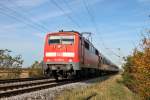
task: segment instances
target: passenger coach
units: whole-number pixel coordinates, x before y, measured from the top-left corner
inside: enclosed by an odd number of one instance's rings
[[[93,46],[91,42],[83,37],[79,32],[73,31],[58,31],[60,32],[56,32],[47,34],[45,41],[44,52],[44,62],[46,66],[44,66],[44,72],[46,76],[53,76],[57,79],[59,78],[57,77],[62,77],[69,78],[75,76],[79,76],[77,77],[92,75],[96,73],[100,73],[100,68],[102,64],[102,61],[103,57],[101,57],[99,51]]]

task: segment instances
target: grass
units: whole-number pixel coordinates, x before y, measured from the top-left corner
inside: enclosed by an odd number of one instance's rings
[[[85,88],[80,88],[79,90],[79,88],[71,90],[65,90],[61,95],[56,97],[56,100],[140,100],[140,99],[137,95],[133,93],[127,88],[122,84],[121,80],[122,80],[120,75],[117,75],[113,76],[106,80],[101,82],[101,81],[96,82],[94,85],[89,86]]]

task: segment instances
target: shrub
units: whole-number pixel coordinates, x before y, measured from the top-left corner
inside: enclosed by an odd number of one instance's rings
[[[149,36],[144,38],[142,43],[141,45],[142,49],[140,50],[135,49],[132,55],[128,56],[125,60],[127,62],[123,65],[124,71],[124,73],[122,75],[124,84],[125,84],[131,89],[135,92],[137,92],[143,99],[148,100],[150,99],[150,38]]]
[[[20,75],[23,62],[22,57],[21,55],[13,56],[10,55],[11,51],[7,49],[0,49],[0,69],[3,69],[4,71],[8,71],[11,73],[7,73],[9,74],[3,77],[0,78],[4,79],[10,79],[19,78]]]
[[[29,67],[29,76],[32,77],[42,77],[43,76],[42,63],[40,63],[37,61],[35,61],[32,65],[30,69]]]

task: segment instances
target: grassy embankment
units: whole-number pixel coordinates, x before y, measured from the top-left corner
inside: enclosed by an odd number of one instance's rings
[[[115,75],[104,81],[99,81],[90,86],[89,86],[85,88],[76,89],[70,90],[65,90],[61,95],[56,97],[57,100],[140,100],[140,98],[136,95],[133,93],[121,83],[122,77],[121,79],[121,75]]]

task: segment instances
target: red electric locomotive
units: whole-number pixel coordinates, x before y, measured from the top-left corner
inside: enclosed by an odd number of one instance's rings
[[[73,31],[58,31],[60,32],[51,33],[47,34],[45,41],[44,54],[44,62],[46,66],[44,66],[44,71],[45,75],[50,76],[52,75],[53,76],[57,79],[59,78],[57,77],[62,77],[69,78],[73,76],[77,76],[78,77],[83,76],[92,75],[96,73],[100,73],[100,70],[99,70],[102,64],[102,57],[100,57],[100,54],[98,50],[93,46],[91,42],[83,37],[79,32]]]

